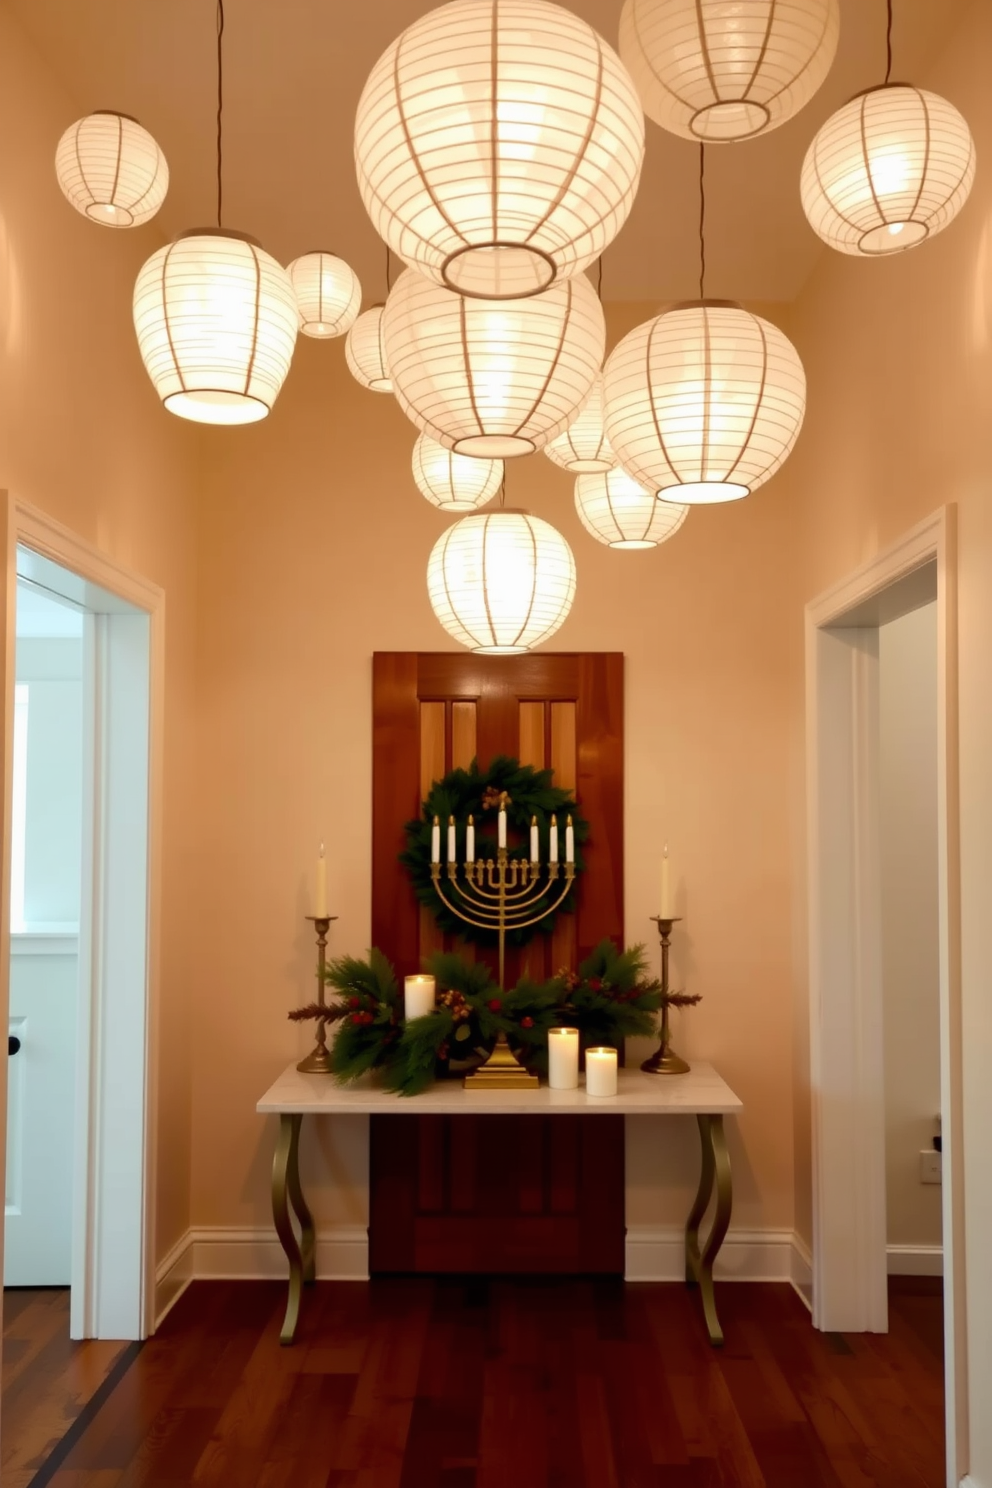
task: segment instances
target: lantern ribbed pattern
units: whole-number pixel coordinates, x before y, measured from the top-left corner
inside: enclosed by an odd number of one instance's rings
[[[840,24],[838,0],[625,0],[620,19],[619,50],[637,86],[645,113],[663,128],[684,138],[711,143],[754,137],[780,126],[802,109],[824,81],[836,53]]]
[[[340,336],[349,331],[358,316],[361,302],[361,286],[355,273],[346,262],[329,252],[313,251],[294,259],[287,267],[299,314],[299,328],[303,334],[316,339],[328,339]]]
[[[390,393],[394,390],[388,367],[385,352],[382,326],[384,306],[380,304],[372,307],[359,316],[348,333],[345,346],[346,363],[353,376],[363,387],[377,392]]]
[[[729,302],[704,301],[674,308],[632,330],[615,349],[605,367],[605,426],[617,458],[632,479],[668,500],[696,504],[731,500],[745,496],[771,477],[788,456],[798,434],[805,410],[805,377],[799,355],[777,327]]]
[[[443,511],[463,513],[476,510],[492,499],[500,489],[504,472],[503,461],[474,458],[457,454],[441,445],[424,433],[415,442],[412,458],[413,477],[420,491],[431,504]]]
[[[445,630],[456,640],[479,654],[519,654],[541,644],[557,631],[569,613],[574,598],[576,578],[572,551],[563,536],[547,522],[518,510],[500,509],[466,516],[445,531],[434,546],[428,564],[428,593],[434,613]]]
[[[603,421],[603,378],[598,374],[589,396],[579,412],[564,432],[544,446],[543,452],[555,465],[578,474],[610,470],[616,465],[616,459],[605,433]]]
[[[195,421],[214,424],[242,424],[260,420],[270,411],[288,371],[295,346],[298,316],[289,276],[283,267],[247,236],[210,227],[188,233],[156,251],[140,270],[133,296],[133,313],[139,348],[148,373],[168,411]]]
[[[561,282],[539,296],[513,301],[467,299],[407,269],[392,288],[382,320],[386,357],[399,405],[419,429],[459,453],[490,458],[513,457],[538,450],[565,428],[588,395],[602,362],[606,342],[603,309],[584,274]]]
[[[616,54],[584,20],[548,0],[451,0],[414,22],[383,54],[368,77],[356,114],[355,151],[359,188],[374,227],[401,259],[464,295],[513,299],[537,292],[585,267],[603,252],[626,220],[636,191],[644,152],[644,120],[635,87]]]
[[[575,484],[574,498],[576,509],[584,527],[597,541],[616,549],[649,549],[667,540],[681,527],[688,513],[688,505],[662,501],[631,479],[624,470],[618,468],[603,472],[578,475]]]
[[[55,166],[59,186],[68,201],[78,212],[103,225],[118,228],[136,227],[152,218],[162,205],[168,189],[169,173],[166,159],[153,137],[136,121],[125,115],[100,111],[80,119],[66,130],[57,146]]]
[[[806,215],[815,232],[831,247],[848,255],[875,256],[902,251],[941,231],[952,221],[968,197],[975,174],[975,151],[968,125],[959,112],[940,96],[905,84],[889,84],[862,93],[830,117],[817,133],[806,155],[801,176],[801,198]]]

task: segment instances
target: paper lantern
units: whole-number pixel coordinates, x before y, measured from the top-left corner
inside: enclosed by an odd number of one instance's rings
[[[681,527],[688,513],[688,505],[659,500],[654,493],[637,484],[624,470],[617,468],[604,472],[578,475],[575,484],[574,499],[577,512],[586,530],[598,541],[616,549],[649,549],[667,540]]]
[[[374,227],[396,254],[438,282],[469,296],[516,298],[541,291],[597,259],[623,225],[636,192],[644,151],[644,118],[634,85],[616,54],[584,20],[548,0],[451,0],[415,21],[383,54],[369,76],[356,114],[355,153],[359,187]]]
[[[769,479],[785,460],[797,437],[805,409],[805,375],[798,354],[780,330],[734,303],[709,300],[677,306],[632,330],[616,347],[605,367],[605,430],[621,465],[635,481],[670,501],[694,504],[725,501],[743,497]]]
[[[975,150],[967,123],[953,106],[940,96],[899,82],[874,88],[856,97],[828,119],[815,136],[806,155],[801,176],[801,198],[807,218],[817,235],[833,248],[848,255],[875,256],[903,251],[939,232],[952,221],[968,198],[975,172]]]
[[[712,143],[750,138],[778,127],[801,110],[824,81],[835,56],[839,34],[839,0],[664,0],[625,0],[620,19],[619,52],[635,82],[646,114],[665,129],[685,138]]]
[[[562,281],[540,296],[512,301],[469,300],[407,269],[392,288],[383,317],[383,338],[394,391],[404,412],[421,430],[457,453],[493,458],[512,457],[534,452],[564,430],[588,395],[599,370],[605,347],[605,325],[602,308],[585,275]]]
[[[428,563],[428,591],[433,611],[449,636],[480,654],[509,655],[525,652],[547,640],[557,631],[569,613],[575,593],[575,563],[567,541],[549,523],[518,510],[501,509],[464,517],[446,530],[435,544]]]
[[[214,424],[241,424],[257,421],[269,413],[289,369],[296,340],[298,315],[290,281],[285,269],[249,236],[217,228],[194,229],[154,252],[139,272],[133,296],[133,315],[141,356],[157,392],[170,412],[195,421]]]
[[[566,430],[544,446],[544,454],[559,467],[578,473],[605,471],[616,466],[616,459],[605,433],[603,421],[603,376],[597,375],[588,398]]]
[[[385,353],[382,324],[384,306],[379,304],[362,313],[357,319],[348,334],[345,346],[346,363],[353,376],[363,387],[377,392],[391,393],[393,388]]]
[[[500,489],[504,469],[502,461],[476,458],[457,454],[441,445],[424,433],[415,442],[412,458],[413,477],[419,489],[429,502],[442,511],[463,513],[475,510],[490,501]]]
[[[299,329],[307,336],[318,339],[328,339],[340,336],[349,331],[358,316],[361,302],[361,286],[355,273],[343,260],[328,252],[311,251],[293,260],[287,267],[299,314]]]
[[[109,111],[99,111],[80,119],[67,129],[57,145],[55,164],[58,183],[67,200],[77,211],[94,221],[113,228],[128,228],[140,225],[156,215],[168,191],[169,173],[166,159],[153,137],[131,116]]]

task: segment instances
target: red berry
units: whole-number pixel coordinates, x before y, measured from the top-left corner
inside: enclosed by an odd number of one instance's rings
[[[361,1005],[361,1001],[359,997],[355,996],[351,996],[348,1000],[348,1006],[353,1009],[358,1009]]]
[[[591,978],[588,984],[591,991],[598,993],[602,987],[602,981],[598,978]]]
[[[501,1000],[496,998],[494,998],[489,1000],[488,1005],[489,1010],[495,1013],[499,1013],[502,1007]]]
[[[529,1016],[526,1016],[521,1019],[521,1027],[529,1029],[534,1026],[534,1022],[533,1018]]]

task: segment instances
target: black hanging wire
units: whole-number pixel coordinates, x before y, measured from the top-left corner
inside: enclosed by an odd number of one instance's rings
[[[603,255],[601,254],[598,260],[598,274],[596,290],[599,301],[602,303],[603,267]]]
[[[893,58],[892,47],[893,5],[893,0],[887,0],[887,27],[886,34],[887,64],[885,76],[885,84],[889,84],[892,68],[892,62]]]
[[[223,99],[223,60],[224,0],[218,0],[217,7],[217,75],[218,93],[217,116],[217,217],[218,227],[222,227],[222,121]]]
[[[700,201],[699,235],[700,253],[699,299],[704,299],[704,286],[706,265],[705,248],[705,146],[701,141],[699,149],[699,179]]]

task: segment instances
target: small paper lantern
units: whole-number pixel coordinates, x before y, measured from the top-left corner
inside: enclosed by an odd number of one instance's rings
[[[491,458],[514,457],[538,450],[565,428],[588,395],[599,370],[606,345],[603,309],[584,274],[561,282],[539,296],[512,301],[467,299],[407,269],[392,288],[383,317],[384,346],[396,396],[405,413],[422,431],[458,453]]]
[[[667,500],[694,505],[742,498],[769,479],[784,461],[797,438],[805,410],[805,377],[799,355],[778,328],[736,304],[711,300],[677,306],[632,330],[617,346],[605,366],[605,427],[617,458],[632,479]]]
[[[548,0],[452,0],[416,20],[382,55],[367,80],[356,114],[355,153],[359,187],[374,228],[400,258],[459,293],[487,298],[516,298],[541,291],[588,265],[600,255],[625,222],[638,184],[644,149],[643,115],[634,85],[616,54],[586,21]]]
[[[555,465],[578,474],[612,469],[616,464],[616,459],[605,433],[603,421],[603,381],[601,373],[596,378],[588,398],[566,430],[544,446],[543,452]]]
[[[195,421],[214,424],[244,424],[267,416],[288,372],[296,340],[298,316],[289,277],[284,268],[249,236],[217,228],[194,229],[154,252],[139,272],[133,296],[134,322],[142,359],[156,389],[169,412]]]
[[[500,489],[504,472],[503,461],[475,458],[457,454],[441,445],[424,433],[415,442],[412,458],[413,477],[420,491],[432,505],[446,512],[467,512],[476,510],[492,499]]]
[[[780,126],[802,109],[824,81],[836,53],[840,24],[838,0],[656,0],[625,0],[620,19],[619,50],[637,86],[645,113],[663,128],[684,138],[711,143],[751,138]]]
[[[356,320],[348,333],[345,345],[346,363],[353,376],[363,387],[377,392],[390,393],[394,390],[388,368],[383,339],[382,322],[384,306],[379,304],[362,313]]]
[[[361,302],[361,286],[355,273],[345,261],[330,253],[318,250],[306,253],[291,262],[287,268],[299,312],[299,329],[307,336],[318,339],[328,339],[340,336],[349,331],[358,316]]]
[[[688,505],[659,500],[654,493],[637,484],[624,470],[618,468],[603,472],[579,475],[575,483],[574,499],[577,512],[585,528],[597,541],[617,549],[649,549],[667,540],[681,527],[688,513]]]
[[[574,559],[568,543],[549,523],[512,508],[466,516],[444,531],[432,550],[428,566],[428,590],[432,608],[442,626],[454,639],[479,654],[510,655],[525,652],[549,639],[565,620],[573,602],[576,584]]]
[[[55,166],[59,186],[72,207],[91,220],[113,228],[128,228],[140,225],[156,215],[168,191],[169,173],[165,157],[151,134],[129,115],[101,110],[78,120],[66,130],[57,146]]]
[[[967,122],[949,102],[935,94],[899,82],[873,88],[851,100],[821,127],[807,151],[801,175],[801,198],[807,218],[817,235],[836,250],[849,255],[876,256],[903,251],[938,233],[952,221],[967,200],[975,174],[975,150]]]

